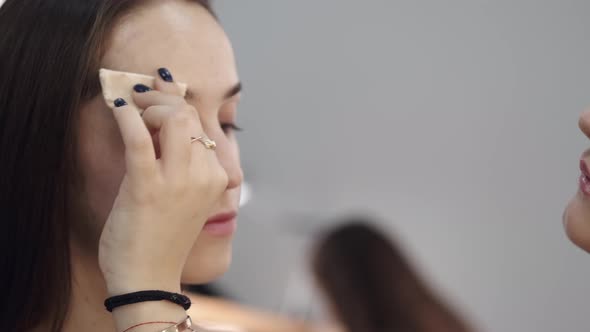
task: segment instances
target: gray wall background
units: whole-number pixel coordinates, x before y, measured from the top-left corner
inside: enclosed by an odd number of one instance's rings
[[[590,256],[573,247],[566,239],[561,228],[561,213],[566,200],[576,191],[578,155],[590,144],[577,130],[577,116],[590,102],[590,19],[590,2],[581,0],[454,1],[310,1],[239,1],[215,0],[216,7],[235,48],[245,91],[240,113],[243,164],[252,189],[252,200],[244,207],[236,240],[234,266],[220,283],[242,300],[274,311],[305,313],[320,306],[305,275],[305,250],[318,227],[326,227],[328,218],[350,211],[367,211],[381,218],[383,226],[399,238],[425,274],[484,331],[582,332],[590,329]]]

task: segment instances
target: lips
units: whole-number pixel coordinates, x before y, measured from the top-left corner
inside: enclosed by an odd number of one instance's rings
[[[237,217],[237,213],[233,211],[232,212],[222,213],[216,215],[212,217],[207,220],[206,224],[221,223],[227,222]]]
[[[211,235],[220,236],[228,236],[234,233],[236,226],[237,213],[234,211],[230,211],[232,212],[227,212],[218,214],[208,219],[203,228],[203,231]]]

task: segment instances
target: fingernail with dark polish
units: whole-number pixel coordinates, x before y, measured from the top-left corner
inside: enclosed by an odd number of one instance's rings
[[[114,103],[115,107],[121,107],[127,105],[127,102],[122,98],[118,98],[114,100]]]
[[[165,68],[159,68],[158,71],[159,74],[162,79],[167,82],[173,82],[173,78],[169,70]]]
[[[133,86],[134,91],[135,91],[139,93],[143,93],[152,90],[151,88],[143,84],[137,84]]]

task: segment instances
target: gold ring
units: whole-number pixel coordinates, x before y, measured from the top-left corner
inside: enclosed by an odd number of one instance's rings
[[[198,141],[202,143],[207,149],[214,150],[216,149],[216,142],[208,138],[201,136],[197,137],[191,137],[191,143]]]

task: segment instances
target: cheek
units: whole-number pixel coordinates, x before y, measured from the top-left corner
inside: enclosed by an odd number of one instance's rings
[[[92,110],[86,117],[82,113],[79,140],[79,159],[83,184],[82,188],[85,200],[84,205],[89,209],[88,213],[98,219],[96,222],[104,223],[110,211],[125,172],[124,157],[124,147],[119,133],[111,113],[109,109],[101,110]],[[101,114],[97,112],[106,112]]]
[[[97,217],[100,222],[104,223],[107,218],[117,194],[121,182],[124,175],[124,164],[121,157],[114,154],[110,155],[106,153],[105,154],[88,156],[82,164],[85,168],[84,172],[83,170],[85,195],[88,200],[87,205],[93,215]]]
[[[221,238],[209,237],[201,233],[192,249],[183,269],[182,276],[182,284],[200,284],[210,282],[220,277],[227,272],[231,263],[232,255],[232,238]]]

